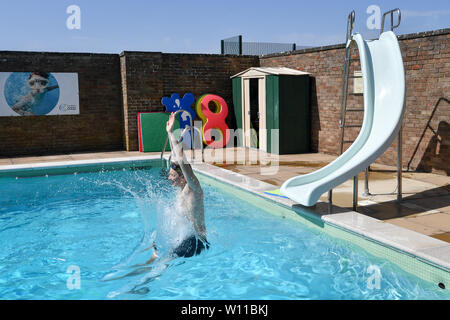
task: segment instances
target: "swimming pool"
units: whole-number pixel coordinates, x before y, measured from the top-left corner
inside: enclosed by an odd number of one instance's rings
[[[187,227],[181,219],[168,219],[175,216],[173,207],[174,193],[172,187],[161,177],[159,167],[142,170],[125,169],[118,171],[107,171],[26,178],[0,177],[0,239],[2,246],[0,253],[0,299],[331,299],[450,299],[449,292],[407,273],[392,263],[369,254],[358,246],[329,236],[288,217],[282,218],[203,183],[205,198],[205,217],[211,249],[195,257],[167,262],[157,261],[153,269],[128,267],[147,260],[152,251],[143,251],[154,239],[162,247],[161,256],[173,239],[173,233]],[[136,274],[117,280],[103,281],[112,275],[123,275],[137,270]]]

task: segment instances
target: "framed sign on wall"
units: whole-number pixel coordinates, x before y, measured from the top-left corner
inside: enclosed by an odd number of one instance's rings
[[[37,72],[0,72],[0,116],[22,116],[45,115],[74,115],[79,114],[78,73],[54,73],[35,71]]]

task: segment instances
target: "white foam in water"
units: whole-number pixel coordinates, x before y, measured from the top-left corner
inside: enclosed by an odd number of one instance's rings
[[[193,226],[183,213],[181,206],[177,201],[175,204],[166,203],[158,208],[157,212],[158,216],[157,235],[157,242],[162,249],[171,249],[175,248],[186,238],[194,233]]]
[[[169,188],[167,181],[146,180],[134,170],[133,175],[132,179],[135,186],[137,181],[141,188],[133,191],[130,186],[125,185],[121,182],[114,180],[98,183],[102,185],[107,185],[115,187],[132,196],[135,200],[141,214],[143,224],[144,234],[140,242],[133,251],[118,264],[112,267],[113,272],[103,276],[102,281],[126,279],[126,283],[120,289],[109,292],[107,297],[112,298],[125,293],[148,293],[148,288],[136,289],[157,277],[170,265],[169,263],[173,258],[169,252],[176,247],[186,238],[195,232],[192,224],[183,213],[182,206],[174,197],[167,196],[175,189]],[[157,248],[157,259],[151,264],[146,264],[154,252],[154,248],[150,248],[154,243]],[[156,230],[154,226],[156,220]]]

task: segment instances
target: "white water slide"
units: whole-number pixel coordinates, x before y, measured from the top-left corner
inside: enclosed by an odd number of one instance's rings
[[[353,143],[342,155],[326,166],[309,174],[294,177],[284,182],[281,188],[281,194],[304,206],[312,206],[317,202],[321,195],[355,176],[364,170],[380,156],[392,143],[399,131],[404,113],[405,87],[405,77],[402,57],[397,38],[391,30],[381,34],[378,40],[364,40],[359,33],[351,37],[356,43],[359,51],[364,91],[364,114],[363,123],[359,135]],[[350,40],[346,45],[350,45]]]

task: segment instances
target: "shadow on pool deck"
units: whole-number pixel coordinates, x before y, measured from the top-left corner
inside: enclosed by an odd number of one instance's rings
[[[364,173],[358,174],[359,206],[357,211],[368,216],[445,241],[450,242],[450,177],[430,173],[408,172],[403,172],[403,201],[398,204],[396,191],[397,185],[395,167],[373,164],[369,176],[369,196],[363,196],[364,186]],[[272,157],[266,154],[261,161],[254,161],[250,163],[249,159],[258,159],[258,153],[249,149],[239,155],[243,148],[234,148],[234,162],[228,164],[224,161],[221,152],[206,154],[205,162],[275,185],[274,189],[280,187],[283,182],[294,176],[308,173],[316,170],[334,160],[336,156],[318,153],[286,155],[282,155],[273,163],[268,163],[266,157]],[[112,152],[68,154],[62,155],[35,157],[1,158],[0,165],[26,164],[61,161],[88,160],[142,156],[157,155],[161,153],[148,153],[115,151]],[[352,208],[352,199],[353,181],[349,180],[333,190],[333,204],[343,208]],[[276,169],[276,174],[268,175],[262,174],[261,169],[271,165]],[[321,197],[321,201],[327,201],[327,194]]]

